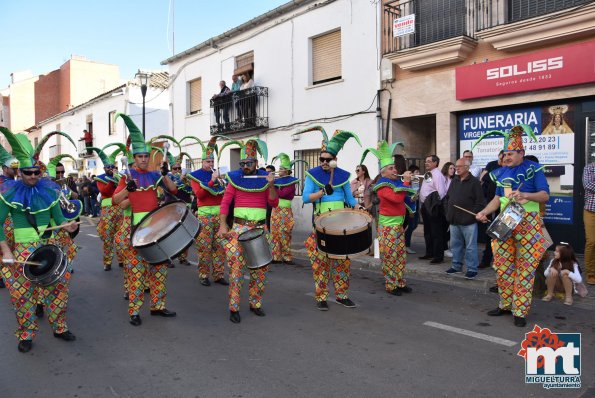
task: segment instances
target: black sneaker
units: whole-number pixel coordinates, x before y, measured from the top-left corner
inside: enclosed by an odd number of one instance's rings
[[[318,310],[323,311],[328,311],[329,309],[327,301],[318,301],[316,305]]]
[[[37,304],[36,307],[35,311],[35,315],[39,318],[43,318],[44,314],[44,308],[42,304]]]
[[[230,311],[230,321],[233,323],[240,323],[241,321],[241,317],[239,313],[239,312],[234,311]]]
[[[62,333],[53,333],[54,337],[57,338],[67,341],[72,341],[76,340],[76,338],[74,334],[73,335],[70,331],[66,331]]]
[[[487,314],[489,316],[497,316],[508,315],[512,314],[512,311],[510,309],[506,309],[496,308],[496,309],[488,311]]]
[[[412,288],[408,286],[403,286],[405,287],[397,287],[396,290],[403,293],[410,293],[412,292]]]
[[[200,281],[201,285],[206,286],[210,286],[211,284],[209,278],[200,278]]]
[[[457,270],[452,267],[450,268],[444,272],[447,272],[445,273],[451,275],[459,273],[461,273],[461,271],[459,270]]]
[[[6,286],[2,277],[0,277],[0,289],[5,288]]]
[[[514,325],[518,327],[525,327],[526,325],[526,319],[522,317],[514,316]]]
[[[137,326],[141,325],[142,321],[139,315],[132,315],[130,318],[130,322],[133,326]]]
[[[337,297],[336,301],[344,306],[348,308],[354,308],[356,307],[355,303],[348,298],[342,299],[338,299]]]
[[[24,353],[28,352],[31,350],[32,346],[32,340],[20,340],[18,346],[18,351]]]
[[[498,286],[496,285],[489,288],[489,290],[490,292],[495,293],[499,293]]]

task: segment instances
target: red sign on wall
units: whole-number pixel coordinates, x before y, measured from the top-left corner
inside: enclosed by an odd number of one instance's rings
[[[530,54],[479,64],[465,66],[456,68],[456,100],[462,100],[559,87],[595,82],[595,40],[589,42],[541,51]]]

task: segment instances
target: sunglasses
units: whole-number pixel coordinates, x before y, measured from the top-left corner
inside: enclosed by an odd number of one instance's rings
[[[245,167],[249,167],[248,168],[253,166],[254,164],[254,162],[239,162],[239,166],[243,168]]]
[[[172,170],[180,170],[183,168],[179,167],[172,167]]]
[[[331,163],[329,162],[333,160],[333,158],[324,157],[320,157],[319,160],[322,164],[324,162]]]
[[[37,176],[41,175],[41,171],[39,170],[21,170],[21,174],[22,173],[27,176],[31,176],[33,175]]]
[[[62,175],[65,174],[65,171],[56,171],[56,175],[60,175],[58,174]]]

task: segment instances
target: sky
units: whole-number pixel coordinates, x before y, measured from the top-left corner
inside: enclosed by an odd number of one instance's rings
[[[288,2],[288,0],[61,0],[0,0],[0,19],[3,36],[0,46],[0,89],[7,88],[11,81],[10,73],[29,69],[33,75],[45,74],[57,69],[73,55],[82,56],[93,61],[119,65],[121,79],[133,79],[137,69],[168,70],[159,63],[175,53],[179,53],[257,16]],[[170,5],[174,9],[173,28],[170,16]],[[172,52],[172,27],[175,39]]]

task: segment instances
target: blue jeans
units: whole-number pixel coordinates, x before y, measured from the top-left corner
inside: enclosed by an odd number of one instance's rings
[[[463,263],[463,259],[466,266],[467,272],[477,272],[478,268],[477,232],[478,231],[476,223],[469,225],[450,225],[450,246],[453,254],[452,265],[453,268],[459,271],[461,270]]]

